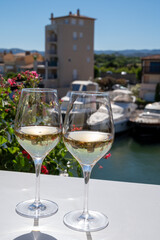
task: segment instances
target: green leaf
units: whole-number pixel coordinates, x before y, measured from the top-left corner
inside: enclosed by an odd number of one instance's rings
[[[24,158],[21,158],[20,161],[21,166],[24,167],[25,163]]]
[[[19,149],[18,147],[8,147],[8,149],[11,154],[15,154]]]
[[[0,136],[0,145],[2,145],[7,142],[7,139],[2,136]]]
[[[1,118],[4,119],[6,115],[6,113],[4,112],[1,113]]]
[[[8,127],[8,132],[12,135],[14,133],[14,129],[10,127],[9,129]]]

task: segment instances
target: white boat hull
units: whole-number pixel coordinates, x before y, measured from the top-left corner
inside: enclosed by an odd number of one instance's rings
[[[125,120],[119,120],[121,121],[114,122],[115,131],[116,135],[118,133],[124,132],[128,130],[129,130],[129,123],[127,119],[123,119]]]

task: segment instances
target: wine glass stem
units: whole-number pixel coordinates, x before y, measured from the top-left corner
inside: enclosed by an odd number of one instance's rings
[[[35,195],[35,204],[37,208],[39,207],[41,203],[40,202],[40,175],[41,171],[42,161],[38,161],[38,163],[35,159],[34,162],[35,166],[36,180]]]
[[[89,182],[92,168],[90,167],[92,166],[83,166],[82,169],[83,169],[84,181],[84,201],[83,212],[82,214],[83,218],[88,219],[89,215],[88,208],[88,198]]]

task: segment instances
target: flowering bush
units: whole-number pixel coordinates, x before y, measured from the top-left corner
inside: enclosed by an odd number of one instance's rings
[[[32,160],[30,156],[18,143],[14,134],[14,122],[16,111],[17,106],[21,92],[22,88],[27,87],[31,88],[33,87],[37,87],[41,79],[40,79],[38,75],[35,71],[29,72],[31,71],[22,72],[17,74],[13,76],[3,77],[0,74],[0,169],[3,170],[23,171],[28,172],[34,172],[34,165]],[[68,162],[70,159],[66,158],[67,151],[62,141],[61,141],[56,148],[51,151],[49,155],[45,159],[42,168],[42,173],[46,174],[48,173],[57,175],[61,172],[66,172],[70,175],[72,175],[70,171],[72,167],[71,162],[69,165]]]

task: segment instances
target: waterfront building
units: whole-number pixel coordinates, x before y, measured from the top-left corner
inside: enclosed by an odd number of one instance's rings
[[[94,76],[94,23],[95,19],[81,15],[78,9],[76,14],[72,14],[72,12],[69,12],[69,15],[60,17],[54,17],[52,13],[50,19],[51,23],[45,27],[45,70],[44,83],[45,87],[49,87],[56,88],[61,92],[65,93],[69,88],[72,81],[77,80],[92,80]],[[38,66],[38,72],[41,72],[43,75],[43,65]]]
[[[19,72],[27,70],[37,70],[36,65],[37,64],[44,61],[44,59],[42,55],[36,52],[32,53],[29,51],[13,54],[11,50],[9,53],[3,53],[3,59],[4,71],[5,73],[10,72]]]
[[[140,97],[144,99],[145,100],[153,102],[155,97],[155,90],[158,83],[160,83],[160,55],[154,55],[150,56],[144,57],[142,59],[142,82],[140,92]]]

